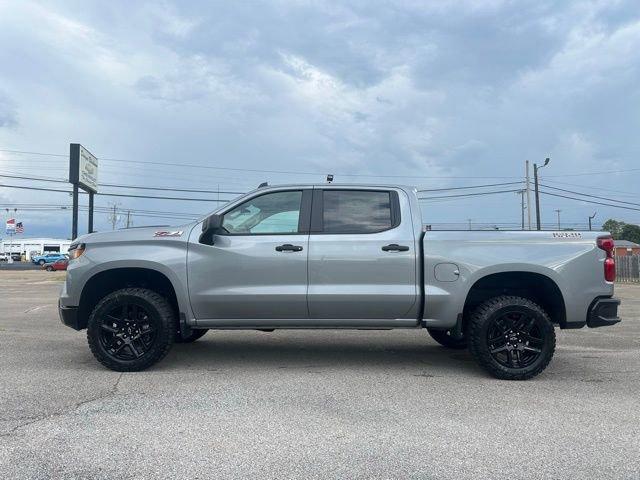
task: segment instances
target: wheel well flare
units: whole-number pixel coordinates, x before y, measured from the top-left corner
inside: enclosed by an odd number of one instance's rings
[[[166,298],[174,311],[176,319],[179,311],[176,293],[171,281],[162,273],[156,270],[145,268],[116,268],[97,273],[87,281],[82,291],[79,304],[78,318],[85,323],[81,328],[86,328],[86,323],[92,311],[99,301],[111,292],[124,288],[131,288],[135,287],[151,289]]]
[[[502,295],[510,295],[528,298],[541,306],[549,315],[553,323],[563,326],[566,321],[566,309],[562,294],[556,283],[550,278],[542,274],[531,272],[507,272],[488,275],[476,281],[469,291],[464,305],[463,318],[467,320],[478,305],[491,298]]]

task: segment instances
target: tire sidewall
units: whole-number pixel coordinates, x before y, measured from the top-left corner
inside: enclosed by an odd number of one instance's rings
[[[108,295],[100,301],[91,314],[88,321],[87,334],[90,346],[92,351],[99,361],[109,368],[121,371],[134,371],[144,369],[160,360],[168,351],[167,346],[172,344],[174,340],[174,323],[172,318],[167,318],[167,305],[161,305],[159,301],[165,301],[150,290],[136,289],[139,293],[132,293],[132,289],[124,289]],[[135,304],[143,308],[152,319],[152,325],[157,329],[153,344],[148,351],[139,358],[131,360],[124,360],[113,357],[104,347],[100,338],[101,330],[101,319],[105,314],[124,303]]]
[[[494,305],[490,299],[488,308],[480,306],[472,319],[471,332],[469,337],[472,344],[471,349],[481,365],[499,378],[514,379],[526,379],[536,375],[546,368],[555,351],[555,334],[554,327],[545,311],[536,304],[526,299],[518,297],[507,297],[494,300]],[[533,363],[525,367],[519,368],[507,367],[498,362],[489,351],[488,332],[495,319],[510,311],[518,311],[534,317],[541,329],[544,336],[541,354]]]

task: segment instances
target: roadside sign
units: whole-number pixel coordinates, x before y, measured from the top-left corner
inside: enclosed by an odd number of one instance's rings
[[[9,235],[15,235],[16,231],[16,220],[12,218],[13,219],[8,219],[6,222],[6,234]]]
[[[76,183],[86,191],[96,193],[98,185],[98,159],[80,144],[71,144],[70,154],[70,162],[69,179],[70,183]]]

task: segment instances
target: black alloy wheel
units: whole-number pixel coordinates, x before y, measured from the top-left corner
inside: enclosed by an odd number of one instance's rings
[[[175,315],[167,300],[156,292],[141,288],[127,288],[113,292],[102,299],[94,309],[88,321],[87,336],[90,349],[97,360],[110,369],[117,371],[140,371],[154,364],[166,355],[174,342],[175,332]]]
[[[487,332],[487,339],[492,357],[500,364],[509,368],[521,368],[529,366],[539,359],[543,352],[545,331],[540,317],[532,314],[526,310],[515,308],[493,318]]]
[[[523,380],[531,378],[542,372],[552,359],[555,349],[555,333],[554,326],[545,310],[539,305],[527,298],[504,295],[487,300],[477,307],[468,322],[466,332],[470,351],[480,365],[496,378],[512,380]]]
[[[145,309],[141,304],[129,302],[118,305],[101,315],[100,320],[100,342],[104,349],[113,357],[120,360],[133,360],[141,357],[149,351],[155,340],[158,328],[155,320]]]

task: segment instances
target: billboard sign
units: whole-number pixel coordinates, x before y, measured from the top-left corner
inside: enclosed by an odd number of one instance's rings
[[[69,182],[78,184],[83,189],[88,192],[96,193],[98,185],[98,159],[80,144],[70,144],[70,159]]]

